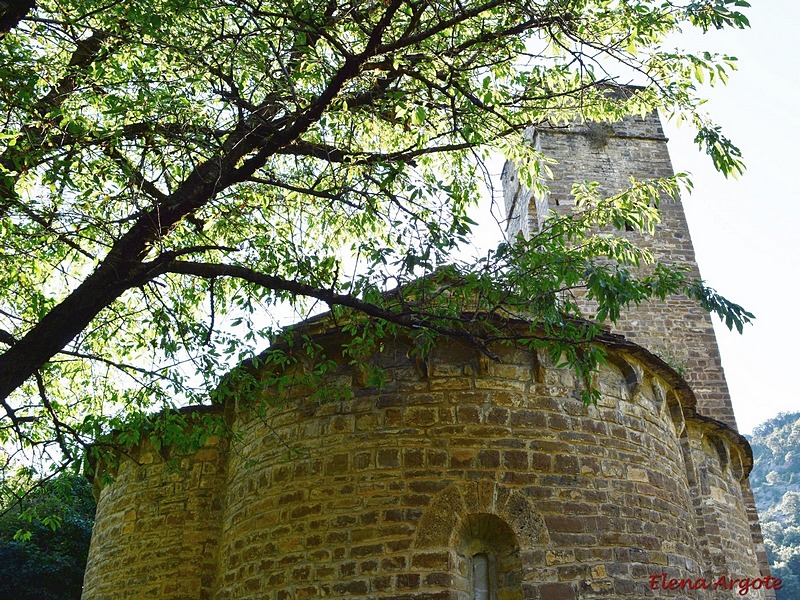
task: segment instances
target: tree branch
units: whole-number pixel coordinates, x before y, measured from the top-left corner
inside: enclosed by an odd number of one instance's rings
[[[349,81],[358,76],[363,64],[375,56],[394,15],[402,5],[402,0],[394,0],[387,8],[372,32],[360,54],[348,56],[321,92],[302,114],[283,116],[275,122],[260,122],[232,134],[217,157],[198,165],[176,190],[136,220],[129,230],[117,240],[93,273],[74,291],[45,315],[27,334],[0,356],[0,398],[5,398],[69,343],[102,311],[127,290],[149,280],[148,265],[142,262],[158,240],[168,235],[178,222],[207,204],[221,191],[236,183],[246,181],[278,151],[296,140],[318,120]]]
[[[210,279],[225,277],[233,277],[275,291],[287,292],[293,295],[315,298],[331,306],[340,306],[353,309],[369,316],[412,329],[428,329],[452,338],[463,339],[474,345],[492,359],[499,360],[498,356],[488,348],[479,336],[463,328],[444,326],[421,314],[409,311],[397,312],[363,300],[349,294],[340,294],[330,289],[321,288],[300,282],[262,273],[249,268],[237,265],[168,260],[159,265],[154,264],[149,273],[171,273],[195,276]]]

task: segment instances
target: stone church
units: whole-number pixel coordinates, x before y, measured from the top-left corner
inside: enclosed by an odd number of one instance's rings
[[[686,299],[675,298],[634,308],[605,339],[609,361],[595,377],[601,397],[596,406],[586,406],[579,398],[574,374],[535,352],[500,348],[501,362],[487,360],[474,349],[448,340],[433,350],[422,368],[411,360],[403,340],[389,340],[375,360],[389,376],[381,389],[371,387],[343,365],[336,375],[352,389],[351,399],[323,404],[302,394],[265,415],[237,403],[195,411],[223,410],[236,435],[233,442],[212,440],[173,469],[145,443],[119,465],[112,483],[98,488],[99,501],[83,596],[87,600],[161,599],[168,600],[297,600],[319,598],[418,600],[528,600],[774,598],[748,476],[753,461],[749,444],[737,431],[710,316]],[[624,186],[630,177],[649,178],[673,174],[658,115],[603,126],[538,129],[533,141],[557,161],[548,199],[535,199],[519,185],[512,165],[503,174],[510,232],[531,233],[549,210],[570,210],[572,182],[599,180],[608,193]],[[700,277],[682,207],[678,202],[662,204],[662,220],[654,237],[644,241],[659,259],[684,265]],[[320,319],[306,324],[333,357],[343,335]]]

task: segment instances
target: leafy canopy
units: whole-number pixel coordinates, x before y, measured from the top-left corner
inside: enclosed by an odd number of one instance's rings
[[[68,472],[64,472],[40,485],[35,491],[21,498],[14,498],[7,483],[18,489],[31,485],[30,481],[5,481],[0,487],[0,507],[11,507],[0,516],[0,597],[18,600],[78,600],[81,596],[84,572],[86,565],[95,511],[95,503],[92,493],[92,486],[84,477]]]
[[[467,339],[491,356],[493,343],[514,341],[546,347],[588,372],[600,358],[590,342],[600,330],[575,316],[614,320],[629,303],[685,292],[740,328],[750,315],[678,271],[661,266],[640,277],[631,270],[651,257],[624,239],[596,235],[597,227],[626,225],[646,231],[657,218],[657,199],[675,193],[680,179],[636,183],[614,198],[601,198],[590,185],[575,190],[583,210],[573,218],[553,219],[532,239],[503,242],[494,253],[470,263],[456,259],[474,224],[467,215],[482,191],[486,159],[501,153],[516,162],[527,185],[541,192],[547,163],[520,135],[529,124],[606,121],[657,110],[694,125],[698,143],[726,175],[742,172],[739,152],[699,110],[697,83],[724,81],[734,58],[664,50],[664,37],[683,28],[747,27],[742,0],[147,0],[43,0],[24,4],[1,25],[6,32],[0,41],[0,404],[0,436],[10,465],[17,459],[67,462],[99,435],[141,421],[152,408],[207,401],[225,372],[263,347],[287,304],[303,315],[317,303],[328,306],[353,329],[352,360],[376,347],[378,337],[407,329],[423,348],[435,334]],[[607,94],[608,87],[633,80],[643,86],[631,95]],[[597,313],[585,315],[572,292],[596,299]],[[521,315],[536,325],[521,335],[506,324]],[[179,430],[163,426],[166,438]]]

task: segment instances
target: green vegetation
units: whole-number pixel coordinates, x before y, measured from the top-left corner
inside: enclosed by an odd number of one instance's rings
[[[0,514],[0,598],[19,600],[80,600],[95,509],[91,484],[82,476],[64,472],[60,476],[40,485],[29,495],[10,505],[11,500],[7,495],[2,506],[6,510]]]
[[[773,575],[783,580],[783,588],[778,591],[778,600],[793,600],[800,597],[800,412],[781,415],[764,423],[755,429],[750,439],[754,455],[754,467],[750,477],[761,521],[762,530]]]
[[[752,316],[683,272],[662,264],[635,276],[653,257],[624,238],[596,234],[599,226],[650,232],[658,219],[657,203],[687,185],[686,176],[631,183],[630,188],[605,199],[591,181],[576,187],[577,214],[552,221],[530,240],[505,240],[490,254],[467,262],[456,259],[473,231],[469,212],[481,194],[488,158],[503,155],[516,161],[523,184],[542,194],[548,161],[521,136],[530,124],[617,120],[658,110],[696,129],[698,144],[725,175],[743,171],[739,152],[701,110],[698,84],[725,82],[735,58],[667,50],[664,39],[683,28],[746,28],[743,0],[474,0],[433,2],[429,0],[130,0],[43,0],[18,4],[0,23],[0,173],[0,437],[6,471],[23,462],[42,471],[106,447],[96,439],[113,430],[117,439],[135,444],[143,427],[172,444],[186,431],[164,407],[214,401],[222,377],[241,361],[252,361],[279,328],[285,306],[301,317],[325,307],[354,333],[345,353],[354,363],[375,350],[382,336],[408,335],[423,355],[435,335],[466,340],[492,357],[492,343],[517,343],[544,348],[571,363],[585,378],[603,357],[592,341],[600,330],[580,318],[615,319],[626,306],[672,293],[683,293],[739,330]],[[582,313],[574,293],[596,300],[596,313]],[[291,366],[298,356],[274,352],[271,359]],[[535,324],[524,334],[512,326],[520,316]],[[319,375],[329,363],[322,357],[308,372]],[[642,87],[622,93],[616,86],[633,80]]]

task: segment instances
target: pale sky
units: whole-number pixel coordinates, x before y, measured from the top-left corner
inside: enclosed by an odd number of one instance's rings
[[[751,24],[750,30],[713,32],[705,36],[686,37],[685,49],[709,49],[736,56],[740,65],[727,86],[706,90],[708,111],[742,151],[748,170],[739,180],[726,180],[713,170],[710,161],[694,149],[691,132],[685,127],[678,130],[667,124],[670,151],[675,170],[691,172],[696,186],[691,195],[683,200],[702,275],[712,287],[754,313],[757,320],[740,336],[715,323],[724,366],[740,431],[748,434],[757,425],[781,412],[800,411],[800,395],[794,385],[794,375],[799,373],[800,322],[794,304],[800,293],[800,233],[800,207],[795,179],[800,173],[799,155],[800,129],[796,105],[800,95],[800,80],[796,71],[800,54],[800,5],[791,0],[751,0],[753,7],[747,11]]]

